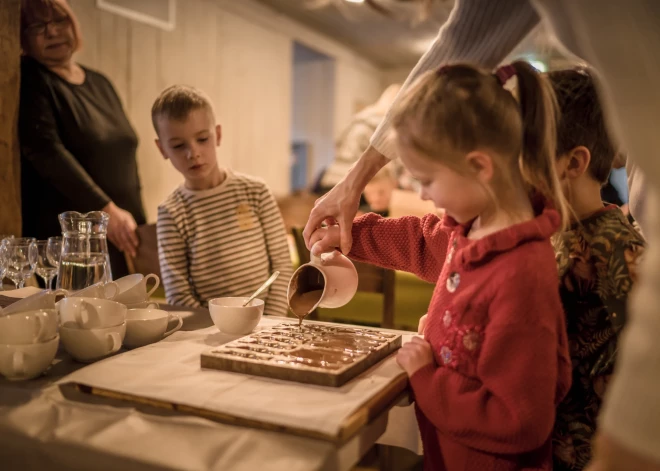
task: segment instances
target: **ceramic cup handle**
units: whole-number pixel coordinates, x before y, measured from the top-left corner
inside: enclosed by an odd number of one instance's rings
[[[14,377],[20,377],[25,375],[25,357],[24,352],[20,351],[15,351],[12,357],[12,372]]]
[[[82,301],[78,309],[75,313],[76,322],[79,326],[84,328],[89,327],[93,320],[98,322],[99,316],[95,308],[89,303],[85,301]]]
[[[43,341],[44,330],[46,325],[44,318],[40,314],[42,313],[38,313],[34,316],[35,322],[35,334],[33,338],[33,342],[35,343]]]
[[[154,293],[159,286],[160,284],[160,280],[158,276],[154,274],[148,274],[144,279],[144,285],[146,288],[149,279],[153,279],[155,283],[153,287],[151,289],[147,294],[147,300]]]
[[[116,332],[114,332],[107,334],[108,347],[109,345],[110,349],[109,353],[114,353],[118,351],[121,347],[122,343],[120,335]]]
[[[168,323],[171,318],[175,317],[178,321],[176,326],[170,330],[165,332],[163,335],[163,338],[167,337],[180,329],[182,326],[183,321],[180,315],[175,313],[170,313],[170,317],[168,319]]]
[[[120,289],[119,285],[115,282],[111,281],[111,282],[106,283],[103,288],[104,292],[104,297],[108,300],[112,300],[119,294],[120,290]],[[108,294],[108,287],[112,288],[112,294]]]

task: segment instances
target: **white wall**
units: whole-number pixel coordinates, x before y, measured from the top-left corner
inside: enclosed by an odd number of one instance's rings
[[[349,123],[353,115],[361,109],[376,102],[383,91],[383,87],[381,74],[373,74],[368,71],[354,67],[344,62],[338,62],[336,66],[335,87],[336,87],[335,102],[335,114],[334,118],[335,126],[335,136],[338,136]]]
[[[334,126],[335,64],[334,60],[328,58],[294,62],[292,91],[293,95],[292,133],[292,140],[308,142],[311,153],[308,163],[308,184],[312,183],[322,169],[331,163],[334,156]]]
[[[384,69],[382,73],[382,79],[383,87],[385,88],[390,85],[396,83],[403,84],[409,74],[412,70],[415,65],[408,67],[392,68]]]
[[[143,188],[143,199],[149,222],[156,220],[157,206],[181,181],[180,176],[159,155],[153,143],[154,134],[150,120],[150,110],[153,100],[163,88],[179,81],[205,90],[214,102],[218,119],[223,126],[223,143],[219,153],[220,162],[237,170],[264,178],[276,194],[285,194],[289,187],[292,98],[292,45],[294,40],[302,42],[336,59],[335,131],[346,122],[356,103],[376,99],[382,88],[380,70],[342,45],[274,12],[251,0],[182,0],[178,2],[176,30],[170,33],[96,9],[95,0],[69,0],[80,21],[86,46],[77,58],[82,63],[107,74],[116,87],[140,139],[138,161]]]

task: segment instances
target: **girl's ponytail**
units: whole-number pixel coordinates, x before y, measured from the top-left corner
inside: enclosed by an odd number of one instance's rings
[[[528,63],[518,60],[511,65],[515,68],[518,85],[518,99],[520,104],[523,128],[523,135],[521,169],[522,174],[527,183],[531,185],[534,190],[553,202],[561,217],[563,229],[569,224],[569,210],[555,168],[557,133],[557,105],[553,90],[549,82],[543,77]]]

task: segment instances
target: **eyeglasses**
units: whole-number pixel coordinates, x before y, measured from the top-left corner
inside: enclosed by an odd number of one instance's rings
[[[44,34],[48,26],[51,25],[55,28],[59,30],[70,25],[70,18],[66,16],[55,18],[49,21],[33,23],[27,26],[25,30],[26,34],[32,36],[39,36]]]

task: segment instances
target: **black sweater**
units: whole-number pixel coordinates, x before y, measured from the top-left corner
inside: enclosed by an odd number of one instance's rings
[[[57,217],[59,213],[70,210],[85,212],[102,209],[111,199],[118,206],[130,212],[138,224],[145,223],[136,158],[138,139],[128,120],[118,96],[108,79],[99,73],[83,67],[86,75],[85,82],[79,85],[71,84],[32,59],[23,57],[21,68],[21,89],[19,119],[19,134],[21,151],[23,235],[41,239],[62,234]]]

